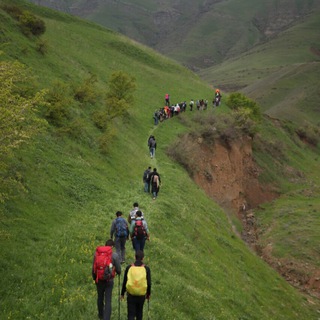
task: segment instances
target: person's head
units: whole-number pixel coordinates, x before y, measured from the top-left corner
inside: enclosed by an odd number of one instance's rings
[[[149,166],[148,169],[151,170],[151,166]]]
[[[112,239],[108,239],[105,244],[105,246],[115,247],[114,246],[114,241]]]
[[[154,167],[153,172],[157,172],[157,169],[155,168]]]
[[[133,207],[138,207],[139,206],[138,202],[134,202],[136,203],[133,203]]]
[[[139,209],[136,213],[137,218],[138,217],[141,217],[142,215],[142,213]]]
[[[116,214],[117,218],[118,217],[122,216],[122,212],[121,211],[117,211]]]
[[[137,252],[136,250],[135,256],[136,260],[142,261],[144,257],[144,252],[140,250],[138,250]]]

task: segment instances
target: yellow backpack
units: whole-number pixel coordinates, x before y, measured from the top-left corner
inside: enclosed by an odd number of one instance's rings
[[[131,265],[131,266],[128,271],[127,278],[126,289],[129,294],[136,296],[143,296],[146,294],[147,290],[147,286],[146,269],[144,265],[144,264],[140,266]]]

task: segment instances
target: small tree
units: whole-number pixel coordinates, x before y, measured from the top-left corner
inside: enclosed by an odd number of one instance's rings
[[[135,78],[130,76],[122,71],[119,71],[112,74],[110,79],[109,86],[109,90],[107,94],[106,103],[106,111],[109,119],[112,119],[116,117],[125,115],[130,107],[134,101],[133,93],[136,88]]]
[[[53,125],[57,127],[61,127],[65,125],[70,121],[72,117],[71,108],[75,102],[72,96],[71,90],[69,85],[61,81],[57,80],[52,85],[46,97],[48,104],[44,115],[48,122]]]
[[[99,93],[96,87],[97,79],[96,75],[90,75],[89,77],[82,82],[79,86],[75,88],[74,92],[74,96],[77,101],[84,104],[89,103],[94,104],[97,100],[98,95],[99,97]]]
[[[242,116],[246,116],[252,120],[259,122],[260,121],[262,116],[260,108],[256,102],[251,99],[246,97],[244,94],[238,92],[230,94],[226,102],[227,106],[231,109],[236,111],[242,113]]]

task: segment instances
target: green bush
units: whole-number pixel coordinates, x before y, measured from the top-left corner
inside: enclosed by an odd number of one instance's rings
[[[297,134],[301,140],[310,144],[315,147],[319,144],[320,138],[320,128],[309,123],[305,123],[305,124],[298,128],[296,131]]]
[[[46,99],[48,103],[44,116],[48,121],[51,124],[57,127],[61,127],[67,125],[68,121],[70,121],[72,117],[71,108],[74,103],[71,92],[70,87],[66,84],[57,80],[52,86],[47,95]]]
[[[8,5],[4,5],[0,7],[5,11],[12,17],[16,20],[19,20],[19,18],[22,14],[22,10],[18,7],[14,5],[12,6]]]
[[[28,36],[30,35],[39,36],[45,33],[46,28],[45,23],[43,20],[35,16],[35,15],[28,11],[22,11],[19,7],[14,5],[12,6],[7,5],[3,5],[2,8],[5,11],[16,20],[19,21],[20,27],[23,33]]]
[[[19,16],[19,20],[20,26],[24,34],[29,35],[31,34],[35,36],[39,36],[45,33],[46,28],[45,23],[45,22],[31,13],[27,11],[23,11],[23,13]]]
[[[48,50],[48,44],[46,40],[40,39],[37,42],[36,46],[36,50],[43,55],[47,54]]]
[[[230,94],[226,101],[226,104],[230,109],[239,111],[240,109],[245,110],[245,112],[243,112],[243,116],[245,115],[249,118],[255,121],[260,121],[262,117],[260,108],[256,102],[242,94],[242,93],[237,92],[235,93]]]
[[[96,89],[97,78],[95,75],[91,75],[89,78],[84,80],[74,91],[75,91],[74,95],[75,99],[81,103],[86,104],[86,103],[93,104],[98,100],[99,94],[97,88]]]

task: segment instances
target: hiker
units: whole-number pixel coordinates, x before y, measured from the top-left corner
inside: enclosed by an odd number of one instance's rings
[[[154,158],[155,156],[155,152],[157,144],[156,141],[155,137],[152,135],[151,135],[148,140],[148,145],[151,158]]]
[[[191,101],[189,103],[190,111],[193,111],[194,101],[192,98]]]
[[[133,208],[130,212],[128,218],[129,227],[131,225],[132,221],[136,219],[136,213],[139,209],[141,212],[142,214],[141,216],[143,220],[144,218],[144,217],[143,213],[140,209],[139,206],[138,202],[134,202],[133,204]]]
[[[170,96],[167,92],[167,94],[165,94],[165,105],[168,106],[170,105]]]
[[[144,253],[141,251],[137,251],[135,255],[135,262],[132,264],[127,266],[125,271],[124,276],[121,293],[121,299],[124,299],[125,292],[127,292],[127,306],[128,320],[143,320],[143,309],[144,303],[146,299],[149,301],[151,293],[151,273],[150,268],[143,263]]]
[[[150,180],[151,168],[150,166],[144,171],[143,178],[144,188],[144,192],[148,192],[149,194],[150,190]]]
[[[216,89],[215,94],[214,100],[214,104],[217,108],[220,104],[220,103],[222,96],[220,93],[220,90],[218,89]]]
[[[92,270],[92,276],[95,281],[97,290],[97,299],[98,315],[99,319],[110,320],[112,311],[111,306],[112,291],[114,283],[113,279],[117,273],[119,276],[121,273],[121,267],[118,254],[113,252],[112,249],[114,246],[114,241],[110,239],[106,241],[105,246],[97,246],[94,256]]]
[[[121,262],[122,263],[126,262],[125,261],[125,246],[126,242],[129,238],[129,230],[127,221],[122,217],[122,212],[117,210],[116,215],[116,219],[113,220],[110,231],[110,237],[112,240],[114,236],[115,238],[115,248]]]
[[[150,176],[151,191],[153,198],[154,201],[157,197],[160,189],[161,181],[160,175],[158,173],[156,168],[154,168],[152,174]]]
[[[147,223],[142,217],[142,213],[139,209],[136,213],[136,217],[135,220],[132,220],[129,231],[130,231],[130,233],[134,249],[135,249],[135,251],[141,250],[142,252],[144,249],[146,239],[149,240],[149,232],[148,228]]]
[[[160,112],[159,110],[155,110],[153,117],[154,121],[154,125],[158,125],[160,118]]]

